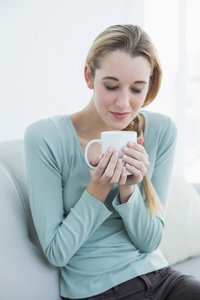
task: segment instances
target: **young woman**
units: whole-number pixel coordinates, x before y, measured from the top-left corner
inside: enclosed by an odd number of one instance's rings
[[[164,227],[164,218],[175,149],[176,128],[170,117],[140,109],[151,103],[159,91],[161,80],[161,69],[156,50],[149,37],[140,27],[131,25],[119,25],[109,27],[96,38],[87,56],[84,73],[88,88],[93,90],[92,99],[84,109],[72,115],[56,116],[36,122],[28,127],[25,134],[25,147],[29,194],[32,213],[37,232],[45,254],[52,264],[59,267],[61,272],[60,293],[63,299],[115,299],[119,300],[150,299],[170,300],[175,299],[200,299],[200,283],[193,277],[185,276],[169,267],[159,249]],[[134,130],[138,133],[137,143],[130,143],[122,149],[124,153],[122,157],[111,146],[103,156],[97,147],[91,147],[89,158],[92,164],[97,165],[96,170],[90,170],[85,161],[84,156],[85,147],[90,140],[100,137],[101,131]],[[127,176],[127,169],[133,174]]]

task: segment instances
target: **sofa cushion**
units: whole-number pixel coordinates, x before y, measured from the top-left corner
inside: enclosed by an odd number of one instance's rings
[[[0,279],[0,299],[5,300],[9,300],[13,299],[20,300],[60,300],[59,291],[59,276],[58,269],[49,264],[38,245],[32,242],[37,239],[30,236],[33,232],[27,224],[33,221],[29,218],[27,202],[25,198],[26,195],[22,189],[17,177],[14,175],[24,176],[23,167],[24,162],[21,158],[21,147],[19,147],[19,153],[11,142],[7,144],[10,151],[6,151],[2,155],[3,143],[0,152],[0,189],[1,193],[0,198],[0,236],[1,240],[0,255],[1,281]],[[12,169],[12,165],[8,165],[12,161],[18,162],[19,166],[16,170]],[[7,165],[6,153],[10,159]],[[20,143],[23,149],[23,142]],[[25,177],[22,178],[25,182]]]
[[[186,275],[190,275],[195,276],[199,281],[200,279],[200,256],[196,256],[198,257],[193,257],[177,263],[178,264],[173,265],[173,268],[182,273]]]
[[[200,255],[200,235],[199,237],[200,229],[200,196],[191,184],[186,181],[180,174],[173,174],[172,182],[169,194],[169,199],[166,218],[166,223],[163,238],[160,247],[169,264],[174,264],[178,262],[182,261],[190,257],[194,257]]]

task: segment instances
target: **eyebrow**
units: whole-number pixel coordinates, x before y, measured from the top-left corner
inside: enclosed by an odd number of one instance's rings
[[[110,76],[106,76],[106,77],[101,78],[104,79],[108,79],[113,80],[119,82],[119,79],[115,77]],[[147,82],[146,81],[138,80],[140,81],[135,81],[134,84],[147,84]]]
[[[110,79],[115,81],[119,81],[120,80],[115,77],[110,76],[106,76],[106,77],[101,78],[104,79]]]

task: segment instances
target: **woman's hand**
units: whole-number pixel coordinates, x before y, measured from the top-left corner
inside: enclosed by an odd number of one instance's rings
[[[147,173],[148,167],[149,169],[150,164],[148,160],[148,156],[144,147],[142,146],[143,142],[143,139],[144,138],[140,137],[137,139],[137,143],[133,143],[129,142],[128,147],[123,147],[123,150],[124,154],[122,155],[122,159],[125,163],[125,165],[126,169],[132,173],[134,175],[129,175],[127,179],[126,185],[131,185],[140,183],[143,179],[143,178]]]
[[[126,183],[127,179],[127,173],[126,169],[123,165],[122,160],[119,156],[119,152],[115,152],[113,147],[110,147],[105,153],[105,154],[95,158],[91,162],[91,164],[95,165],[96,164],[97,166],[95,170],[91,169],[91,180],[87,189],[88,192],[95,197],[101,201],[104,202],[108,194],[112,188],[115,184],[123,185]]]
[[[104,154],[94,158],[91,162],[92,165],[97,165],[95,170],[91,169],[91,180],[87,189],[89,193],[101,201],[104,202],[113,185],[117,184],[119,185],[120,197],[122,203],[126,202],[132,193],[134,189],[134,185],[142,181],[144,176],[145,176],[150,165],[148,160],[148,156],[145,150],[146,149],[142,146],[143,140],[141,137],[137,139],[137,144],[129,143],[128,146],[123,148],[124,153],[120,159],[119,156],[119,152],[115,152],[113,147],[110,147]],[[127,171],[125,170],[129,170],[133,175],[127,176]],[[125,166],[123,166],[123,162],[125,162]]]
[[[134,185],[140,183],[143,179],[143,178],[147,173],[147,171],[150,165],[148,158],[148,156],[145,149],[142,145],[144,140],[141,136],[137,139],[137,143],[132,143],[130,142],[127,147],[123,147],[123,150],[124,154],[122,155],[122,159],[125,163],[125,168],[133,174],[128,176],[125,184],[121,185],[119,183],[119,187],[121,202],[126,202],[132,193],[134,189]]]

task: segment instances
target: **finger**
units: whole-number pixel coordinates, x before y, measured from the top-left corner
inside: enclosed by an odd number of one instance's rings
[[[115,168],[114,173],[111,179],[110,178],[110,183],[114,185],[114,184],[118,184],[118,183],[120,179],[123,167],[123,163],[121,158],[119,158]]]
[[[126,148],[130,148],[142,153],[144,156],[148,157],[148,153],[147,155],[146,150],[142,144],[140,144],[136,143],[130,142],[128,143],[128,147],[124,147],[124,148],[126,152]]]
[[[147,174],[147,168],[143,162],[139,161],[129,157],[129,158],[130,159],[126,160],[127,164],[134,168],[138,170],[142,173],[143,176]]]
[[[109,148],[108,148],[104,155],[101,157],[99,163],[93,173],[95,181],[96,180],[97,180],[103,175],[108,164],[110,159],[111,159],[112,155],[113,155],[114,149],[115,148],[111,147]]]
[[[127,170],[125,166],[123,166],[121,174],[120,179],[118,183],[120,185],[124,185],[126,183],[127,179]]]
[[[145,150],[144,146],[130,142],[129,141],[128,146],[124,147],[123,150],[124,153],[128,154],[128,155],[140,160],[141,159],[145,164],[145,158],[147,162],[149,157]],[[143,157],[139,155],[138,157],[137,153],[138,151],[138,155],[140,152],[144,157],[144,159],[141,158]],[[132,151],[133,150],[135,151]],[[147,164],[148,166],[148,163]]]
[[[124,161],[134,166],[139,169],[143,168],[143,166],[148,169],[150,165],[149,160],[148,162],[148,157],[142,153],[134,149],[128,148],[129,147],[124,147],[124,152],[128,154],[127,155],[125,154],[122,155],[123,162]],[[142,163],[143,165],[139,164]]]
[[[141,171],[133,166],[132,166],[129,164],[125,164],[126,169],[130,171],[135,177],[136,179],[137,177],[137,183],[141,182],[142,181],[144,176],[143,175]]]
[[[102,180],[108,182],[106,181],[110,181],[114,174],[119,158],[120,153],[118,152],[114,152],[109,161],[103,175],[102,176]]]
[[[142,171],[143,174],[145,174],[150,165],[150,164],[147,158],[145,157],[141,154],[136,153],[134,156],[136,157],[133,157],[125,155],[122,156],[123,161],[130,164],[131,165],[135,167],[141,171]]]
[[[142,137],[138,137],[137,139],[137,143],[141,145],[144,143],[144,138]]]
[[[100,155],[96,155],[90,160],[90,164],[93,166],[97,166],[99,162],[103,155],[101,153]]]

